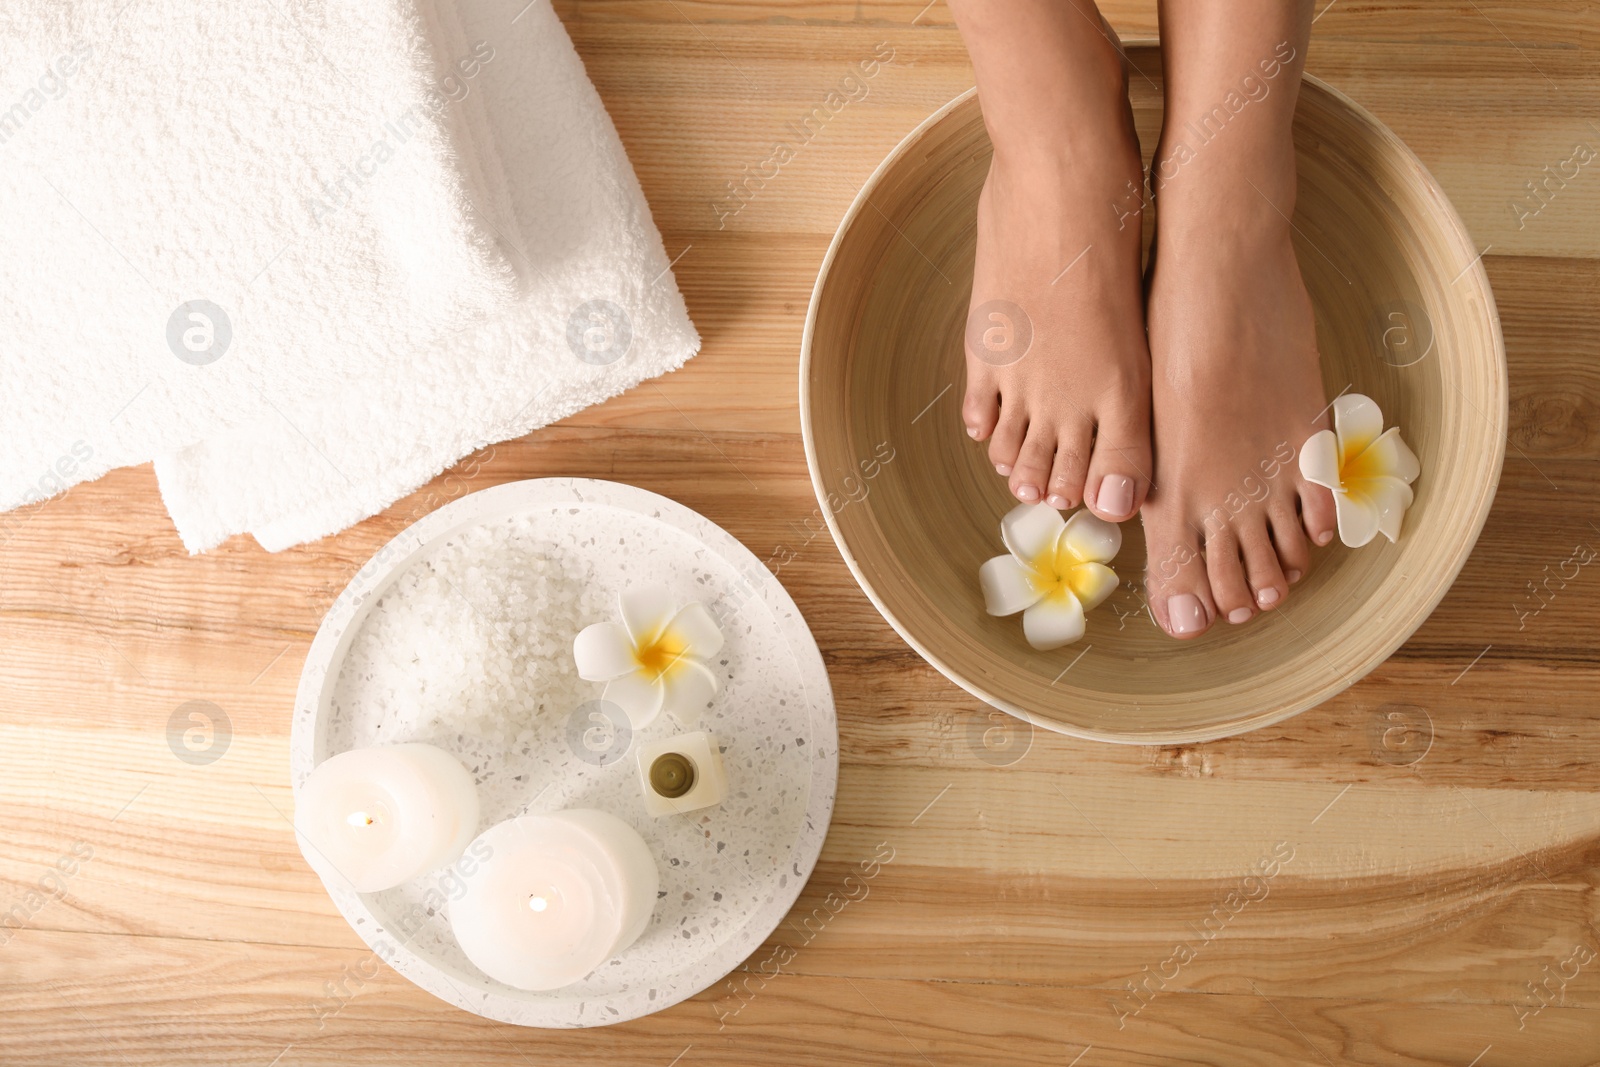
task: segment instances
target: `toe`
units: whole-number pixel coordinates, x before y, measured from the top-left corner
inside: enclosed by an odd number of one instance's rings
[[[1309,482],[1302,482],[1299,489],[1301,515],[1307,536],[1317,545],[1327,545],[1332,541],[1336,530],[1336,512],[1333,493],[1326,488]]]
[[[1002,404],[996,424],[989,439],[988,458],[1000,475],[1009,478],[1012,473],[1024,440],[1028,426],[1026,414],[1019,406],[1011,410]]]
[[[1187,530],[1166,537],[1147,526],[1147,541],[1151,552],[1147,565],[1146,580],[1148,603],[1154,620],[1169,635],[1181,640],[1199,636],[1209,628],[1217,614],[1206,574],[1206,567],[1197,537]]]
[[[1043,499],[1056,452],[1057,435],[1053,427],[1041,420],[1031,423],[1009,477],[1010,490],[1023,503],[1037,503]]]
[[[1090,452],[1091,433],[1087,423],[1075,420],[1074,425],[1062,432],[1057,443],[1053,468],[1050,476],[1048,501],[1052,507],[1064,510],[1077,507],[1082,499]]]
[[[1238,537],[1231,527],[1224,527],[1208,536],[1205,550],[1206,572],[1218,614],[1232,624],[1247,622],[1255,614],[1255,599],[1249,586],[1240,556],[1240,546]]]
[[[1293,585],[1310,571],[1310,552],[1303,526],[1291,503],[1275,505],[1269,509],[1269,528],[1280,566],[1289,585]]]
[[[997,384],[991,373],[975,372],[969,369],[966,391],[962,406],[962,419],[969,436],[980,441],[987,439],[994,431],[998,422],[1000,409],[1000,396]]]
[[[1281,604],[1287,596],[1288,584],[1270,535],[1265,516],[1253,515],[1251,521],[1239,529],[1238,534],[1246,577],[1256,608],[1269,611]]]
[[[1101,519],[1118,522],[1131,518],[1141,506],[1149,488],[1149,473],[1152,469],[1150,437],[1147,417],[1130,417],[1118,415],[1100,421],[1084,486],[1085,503]]]

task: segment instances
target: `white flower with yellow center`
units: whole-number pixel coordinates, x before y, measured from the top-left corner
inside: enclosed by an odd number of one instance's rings
[[[1120,579],[1107,565],[1121,548],[1121,528],[1082,509],[1064,521],[1059,512],[1045,503],[1019,505],[1001,520],[1001,537],[1010,554],[992,558],[982,565],[979,576],[987,613],[1000,617],[1023,611],[1023,630],[1030,645],[1039,650],[1052,650],[1079,640],[1085,632],[1085,612],[1101,604],[1116,588]]]
[[[692,725],[719,690],[717,674],[705,663],[723,647],[723,635],[705,605],[694,601],[679,610],[665,586],[654,585],[626,591],[619,598],[622,622],[601,622],[586,627],[574,640],[573,653],[577,671],[582,679],[607,683],[601,697],[622,708],[634,730],[649,725],[663,710],[674,714],[686,725]]]
[[[1349,547],[1366,546],[1380,531],[1391,543],[1399,539],[1404,511],[1413,503],[1414,495],[1410,485],[1421,471],[1417,458],[1400,437],[1398,426],[1383,430],[1383,415],[1374,401],[1361,394],[1345,394],[1333,402],[1334,430],[1321,430],[1305,442],[1298,461],[1303,477],[1334,492],[1340,539]]]

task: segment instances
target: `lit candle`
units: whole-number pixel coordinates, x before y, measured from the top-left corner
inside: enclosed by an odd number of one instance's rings
[[[364,893],[382,891],[457,860],[478,829],[479,804],[476,786],[470,773],[451,755],[428,744],[409,743],[352,750],[331,757],[317,766],[298,795],[294,823],[306,858],[315,871]]]
[[[575,809],[553,813],[525,815],[496,825],[480,836],[490,855],[466,880],[466,893],[450,904],[451,923],[458,942],[470,960],[490,977],[521,990],[551,990],[576,982],[633,943],[648,925],[660,884],[654,857],[640,835],[620,819],[599,810]],[[474,846],[475,856],[486,851]]]

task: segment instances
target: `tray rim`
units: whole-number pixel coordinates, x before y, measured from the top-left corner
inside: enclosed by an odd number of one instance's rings
[[[830,680],[815,638],[799,609],[778,578],[745,545],[715,522],[670,498],[628,483],[586,478],[536,478],[504,483],[460,497],[412,523],[372,554],[325,613],[307,655],[298,683],[290,739],[290,784],[296,795],[314,766],[326,757],[325,712],[338,678],[338,669],[370,607],[404,570],[444,540],[466,528],[544,506],[568,504],[621,508],[673,527],[732,565],[772,612],[797,665],[810,709],[812,736],[807,808],[786,866],[773,871],[797,875],[746,916],[738,933],[691,967],[656,985],[654,1000],[642,986],[614,996],[542,1002],[537,995],[507,996],[483,975],[447,967],[408,946],[409,939],[390,933],[368,903],[370,896],[322,881],[341,916],[372,952],[414,985],[467,1012],[510,1024],[541,1028],[578,1028],[610,1025],[660,1012],[712,986],[763,944],[791,909],[813,873],[829,829],[837,790],[838,764],[837,719]]]

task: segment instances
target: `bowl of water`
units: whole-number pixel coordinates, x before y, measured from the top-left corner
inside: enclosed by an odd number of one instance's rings
[[[873,605],[923,658],[977,698],[1044,728],[1090,739],[1141,744],[1204,741],[1259,728],[1314,706],[1359,680],[1401,646],[1430,614],[1464,565],[1492,504],[1505,449],[1508,394],[1504,348],[1495,304],[1477,248],[1437,182],[1392,130],[1343,94],[1308,74],[1302,86],[1294,129],[1300,183],[1294,222],[1296,250],[1314,307],[1327,397],[1350,391],[1371,396],[1417,454],[1422,470],[1399,542],[1315,549],[1313,568],[1283,606],[1241,627],[1215,626],[1199,639],[1179,643],[1157,629],[1143,602],[1144,543],[1138,520],[1123,523],[1124,543],[1114,565],[1124,583],[1090,615],[1082,641],[1048,653],[1030,648],[1017,621],[987,616],[977,578],[981,563],[1000,552],[999,521],[1016,502],[960,422],[964,331],[974,259],[976,205],[991,153],[975,93],[959,96],[912,132],[868,180],[841,224],[817,279],[806,323],[800,372],[803,435],[813,484],[841,553]],[[1159,46],[1131,44],[1130,94],[1147,162],[1161,119]]]

